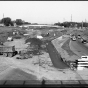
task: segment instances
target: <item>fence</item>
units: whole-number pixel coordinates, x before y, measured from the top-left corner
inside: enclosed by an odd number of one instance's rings
[[[52,86],[56,87],[54,86],[61,87],[77,87],[75,86],[82,87],[88,87],[88,80],[83,81],[85,80],[57,80],[57,82],[54,82],[50,80],[44,80],[40,81],[34,80],[24,80],[26,81],[20,80],[12,80],[14,81],[10,80],[1,80],[0,83],[0,88],[2,86],[6,87],[11,86],[33,86],[34,87],[35,86],[36,87],[44,86],[48,87],[46,86],[51,87],[49,86],[53,87]]]

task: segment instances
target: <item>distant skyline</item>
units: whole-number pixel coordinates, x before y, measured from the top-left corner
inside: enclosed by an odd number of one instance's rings
[[[87,12],[88,6],[88,1],[0,1],[0,19],[4,18],[3,17],[3,13],[4,15],[4,17],[10,17],[12,20],[21,19],[25,21],[33,23],[46,24],[51,24],[59,22],[68,21],[78,22],[87,21],[88,23],[88,10]]]

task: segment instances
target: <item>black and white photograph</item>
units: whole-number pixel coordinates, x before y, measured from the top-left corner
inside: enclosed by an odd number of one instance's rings
[[[88,73],[88,1],[0,1],[0,85],[46,85],[51,84],[55,85],[57,84],[61,85],[68,84],[88,84]]]

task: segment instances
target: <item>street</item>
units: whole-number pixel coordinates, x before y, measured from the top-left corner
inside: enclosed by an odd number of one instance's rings
[[[88,55],[88,47],[86,46],[78,40],[76,41],[70,41],[70,47],[71,47],[73,52],[77,54],[79,57],[83,55]]]

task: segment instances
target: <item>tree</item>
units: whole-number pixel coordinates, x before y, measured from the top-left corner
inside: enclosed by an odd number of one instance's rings
[[[12,24],[11,18],[7,17],[2,19],[1,18],[1,23],[4,23],[5,26],[8,26]]]
[[[12,20],[10,25],[13,26],[14,26],[14,22]]]
[[[16,19],[15,23],[18,25],[22,25],[23,23],[24,22],[20,19]]]
[[[42,42],[40,39],[34,38],[30,38],[26,40],[25,43],[31,42],[30,46],[37,46],[39,50],[41,48]]]
[[[62,23],[59,22],[54,24],[55,25],[61,26],[59,25]]]
[[[30,24],[32,23],[26,22],[23,23],[26,24]]]

